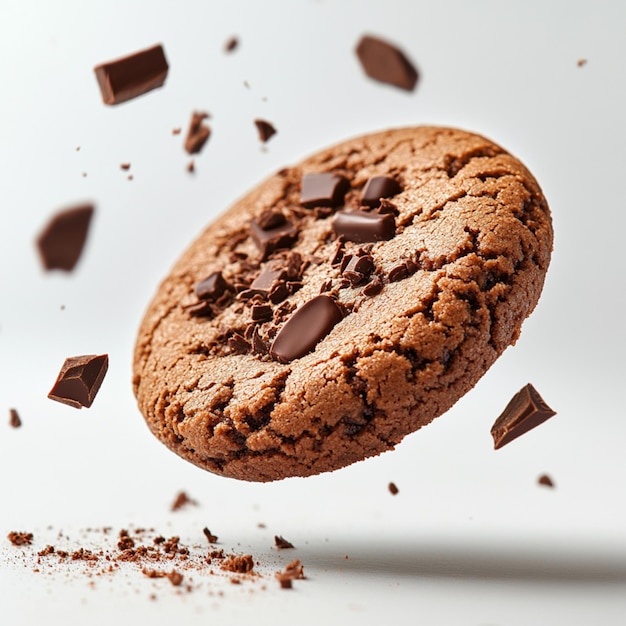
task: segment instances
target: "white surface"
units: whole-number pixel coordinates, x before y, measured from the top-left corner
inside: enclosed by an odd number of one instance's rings
[[[0,208],[0,604],[3,624],[169,624],[173,623],[365,624],[396,620],[432,625],[626,624],[626,547],[624,379],[624,227],[626,3],[620,2],[447,2],[327,0],[183,2],[0,0]],[[210,475],[173,456],[149,434],[131,396],[130,371],[134,336],[147,301],[178,255],[204,225],[263,177],[327,145],[363,132],[414,124],[449,124],[486,134],[521,158],[536,175],[553,209],[556,238],[553,260],[540,304],[525,325],[520,340],[448,414],[385,455],[329,475],[265,485],[240,483]],[[250,551],[261,561],[267,587],[224,585],[205,580],[193,594],[180,594],[130,571],[98,581],[94,588],[69,568],[33,573],[33,553],[55,540],[60,529],[77,540],[87,527],[151,526],[203,547],[201,528],[207,524],[228,550]],[[171,67],[165,88],[114,108],[102,105],[92,66],[162,41]],[[83,200],[94,200],[97,210],[83,259],[73,274],[43,273],[33,241],[52,212]],[[422,79],[412,95],[366,79],[352,50],[365,31],[398,43],[418,65]],[[109,353],[110,370],[92,409],[78,411],[45,398],[66,355]],[[559,415],[496,453],[488,430],[512,394],[530,380]],[[193,109],[210,111],[213,133],[191,176],[175,127],[185,127]],[[284,592],[270,576],[293,556],[301,559],[309,579]],[[279,132],[262,150],[252,120],[259,116],[274,123]],[[15,548],[4,538],[10,530],[34,532],[33,548]],[[167,509],[180,488],[201,504],[174,514]],[[298,549],[284,557],[272,548],[274,533],[286,536]],[[8,408],[17,407],[24,423],[19,431],[8,426]],[[546,471],[557,482],[554,490],[537,486],[536,477]],[[241,40],[236,52],[225,55],[222,45],[233,34]],[[390,480],[401,490],[394,498],[386,489]],[[133,181],[118,166],[130,161]]]

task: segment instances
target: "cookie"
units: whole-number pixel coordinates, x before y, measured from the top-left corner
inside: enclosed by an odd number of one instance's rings
[[[150,430],[174,452],[202,468],[226,476],[255,482],[327,472],[391,449],[405,437],[441,415],[474,386],[502,352],[518,338],[522,323],[538,302],[551,254],[553,235],[549,208],[535,179],[519,161],[488,139],[453,128],[419,127],[385,131],[346,141],[276,173],[240,200],[193,242],[160,286],[140,326],[134,357],[134,392]]]

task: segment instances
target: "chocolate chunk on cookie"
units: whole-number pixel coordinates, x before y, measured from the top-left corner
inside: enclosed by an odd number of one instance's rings
[[[550,259],[553,235],[549,209],[536,180],[518,160],[486,138],[453,128],[421,127],[391,130],[356,138],[322,151],[268,178],[207,228],[185,252],[159,288],[141,323],[134,356],[134,390],[150,430],[175,453],[209,471],[243,480],[266,481],[330,471],[389,449],[451,407],[519,336],[521,325],[538,301]]]

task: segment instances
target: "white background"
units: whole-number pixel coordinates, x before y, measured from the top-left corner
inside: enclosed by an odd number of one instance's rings
[[[626,130],[626,3],[617,1],[567,2],[284,0],[146,2],[114,0],[0,0],[0,607],[2,624],[121,624],[152,623],[368,624],[394,620],[431,625],[626,624],[626,426],[623,394],[626,352],[624,274]],[[365,132],[416,124],[450,125],[485,134],[521,158],[536,175],[554,212],[555,248],[542,299],[518,340],[455,408],[391,452],[329,475],[250,485],[210,475],[175,457],[150,435],[135,405],[130,383],[133,340],[148,300],[179,254],[207,223],[265,176],[330,144]],[[251,551],[265,565],[266,587],[223,585],[223,596],[215,596],[210,580],[195,593],[180,594],[130,571],[90,585],[69,567],[44,575],[33,571],[33,554],[63,532],[78,539],[86,528],[105,525],[153,527],[203,546],[200,529],[207,524],[227,550]],[[102,105],[92,66],[162,42],[171,68],[164,88],[114,108]],[[73,274],[44,273],[33,242],[53,212],[82,201],[94,201],[96,212],[84,255]],[[357,61],[353,48],[363,33],[377,34],[401,46],[419,68],[422,78],[412,94],[367,79]],[[78,411],[46,398],[66,356],[108,352],[111,366],[92,409]],[[531,381],[559,415],[496,453],[488,430],[511,396]],[[177,127],[186,127],[192,110],[208,110],[213,133],[190,176]],[[271,577],[274,570],[295,556],[301,559],[309,579],[284,592]],[[260,116],[279,130],[263,149],[252,121]],[[32,548],[15,548],[4,537],[13,529],[34,532]],[[200,504],[174,514],[168,507],[182,488]],[[273,547],[273,534],[282,534],[297,547],[283,558]],[[7,425],[9,408],[17,408],[24,424],[20,430]],[[536,485],[537,477],[546,471],[556,483],[555,490]],[[234,34],[241,44],[227,55],[223,44]],[[131,162],[132,182],[118,165]],[[401,490],[394,498],[386,488],[390,480]]]

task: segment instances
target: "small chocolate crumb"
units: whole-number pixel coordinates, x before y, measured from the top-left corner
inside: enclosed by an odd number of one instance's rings
[[[582,58],[577,61],[577,65],[578,67],[582,67],[586,65],[588,61],[587,60],[587,59]]]
[[[213,535],[207,527],[203,527],[203,533],[207,539],[209,543],[213,544],[217,542],[219,538],[215,535]]]
[[[197,506],[198,502],[188,496],[185,491],[180,491],[177,495],[171,506],[171,511],[177,511],[186,506],[191,505]]]
[[[247,573],[253,570],[254,566],[254,561],[252,555],[243,555],[239,556],[231,556],[225,559],[221,566],[221,570],[240,573]]]
[[[305,579],[304,570],[300,560],[296,559],[288,564],[283,571],[276,573],[276,577],[280,584],[281,588],[286,589],[292,589],[292,580],[301,580]]]
[[[239,41],[237,37],[235,36],[231,36],[226,42],[224,46],[224,50],[227,52],[232,52],[238,47]]]
[[[542,485],[547,487],[554,488],[555,484],[550,476],[546,474],[543,474],[538,477],[537,481],[539,485]]]
[[[276,548],[280,550],[285,549],[294,549],[294,545],[290,542],[282,537],[283,536],[276,535],[274,538]]]
[[[121,103],[146,93],[163,85],[168,74],[168,66],[162,45],[157,45],[116,60],[97,65],[94,69],[104,104],[112,105]]]
[[[511,400],[491,428],[491,432],[494,442],[494,448],[498,449],[525,433],[541,424],[556,414],[547,404],[531,384],[526,384]]]
[[[172,135],[178,135],[182,132],[182,128],[180,127],[176,127],[172,129]]]
[[[33,534],[29,532],[13,531],[8,533],[7,537],[11,543],[15,546],[31,545],[33,540]]]
[[[21,427],[22,423],[19,415],[16,409],[15,408],[11,408],[9,412],[10,416],[9,422],[10,426],[14,428],[18,428]]]
[[[203,121],[210,116],[205,112],[193,112],[191,118],[184,144],[184,148],[188,154],[196,154],[200,152],[209,138],[211,133],[210,127]]]
[[[257,129],[260,141],[264,143],[268,141],[277,132],[275,128],[271,123],[261,119],[255,119],[254,123]]]
[[[90,224],[94,211],[93,205],[87,204],[67,209],[56,213],[47,224],[38,237],[36,242],[45,270],[60,269],[66,271],[72,271],[78,262],[86,241]]]
[[[183,575],[180,573],[174,570],[172,570],[167,576],[173,586],[179,586],[182,584],[183,580]]]
[[[365,35],[361,38],[356,48],[356,53],[364,71],[372,79],[409,91],[413,90],[418,80],[418,72],[402,51],[390,43],[379,38]]]
[[[53,387],[49,393],[48,398],[79,409],[83,407],[90,408],[99,390],[108,368],[108,354],[101,355],[86,355],[66,358]]]
[[[189,173],[194,173],[195,171],[195,165],[194,160],[190,160],[186,168]]]
[[[388,487],[389,492],[393,495],[397,495],[399,493],[399,489],[398,488],[395,484],[394,482],[389,482]]]
[[[120,165],[120,169],[125,170],[129,170],[131,166],[131,164],[129,163],[121,163]]]

